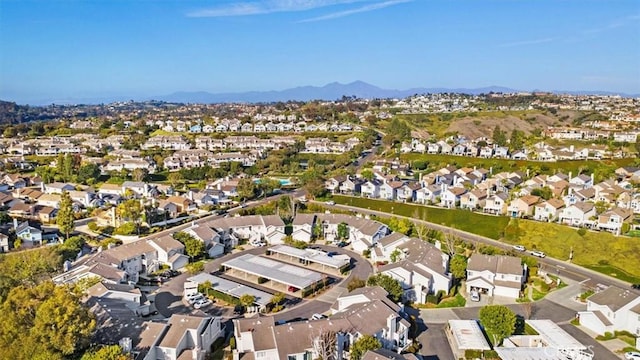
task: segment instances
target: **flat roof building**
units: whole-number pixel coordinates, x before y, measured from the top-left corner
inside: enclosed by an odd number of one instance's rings
[[[446,332],[455,358],[465,358],[465,350],[492,350],[476,320],[449,320]]]

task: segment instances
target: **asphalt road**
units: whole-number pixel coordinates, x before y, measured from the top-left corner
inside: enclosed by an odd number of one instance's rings
[[[629,283],[620,280],[571,263],[567,260],[561,260],[548,257],[542,259],[538,257],[538,262],[542,265],[547,272],[571,279],[578,282],[587,282],[593,285],[601,284],[604,285],[614,285],[632,290]],[[414,222],[422,224],[430,228],[441,231],[451,232],[463,240],[470,242],[474,242],[494,246],[506,250],[513,250],[512,245],[499,242],[499,241],[445,226],[418,219],[372,210],[346,205],[337,204],[329,207],[334,207],[340,209],[354,211],[360,213],[388,217],[392,216],[402,218],[406,218]],[[639,290],[633,290],[639,294]]]

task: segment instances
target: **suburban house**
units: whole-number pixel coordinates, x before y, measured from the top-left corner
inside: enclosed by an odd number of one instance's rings
[[[28,221],[18,223],[17,219],[14,219],[14,226],[16,238],[22,241],[23,246],[26,245],[30,247],[42,245],[43,239],[43,232],[38,228],[31,226]]]
[[[340,214],[317,214],[316,223],[322,227],[322,233],[325,240],[330,241],[337,239],[338,231],[338,227],[342,222],[348,226],[349,234],[348,240],[351,244],[353,250],[360,253],[374,245],[385,236],[390,233],[389,228],[385,225],[376,221],[358,217]]]
[[[270,244],[282,244],[285,236],[285,224],[279,216],[275,215],[252,215],[248,216],[223,218],[209,222],[209,226],[216,229],[224,229],[220,231],[228,231],[233,238],[241,238],[246,239],[250,242],[255,242],[266,241]]]
[[[467,282],[466,280],[467,293],[474,291],[491,296],[501,296],[515,299],[519,298],[521,289],[525,279],[526,270],[521,263],[521,259],[517,257],[503,255],[495,256],[474,253],[469,259],[467,267]]]
[[[600,230],[604,230],[609,231],[617,235],[621,234],[622,227],[624,223],[628,222],[633,219],[633,214],[631,210],[617,207],[606,211],[598,216],[596,227]]]
[[[221,242],[221,238],[219,234],[213,229],[207,226],[198,224],[199,225],[192,224],[192,226],[182,231],[188,234],[204,243],[206,251],[209,257],[213,258],[218,257],[223,255],[225,251],[225,245]]]
[[[363,197],[372,198],[378,198],[380,195],[381,182],[379,180],[373,179],[375,180],[371,180],[364,182],[361,186],[361,194]]]
[[[480,189],[474,189],[474,190],[467,192],[461,196],[460,201],[460,208],[465,209],[474,210],[484,208],[488,194],[487,196],[487,191]]]
[[[212,345],[217,338],[224,336],[224,329],[221,325],[221,317],[203,317],[173,314],[167,323],[149,322],[145,323],[139,342],[134,348],[134,352],[138,354],[136,359],[149,360],[163,359],[168,360],[204,360]]]
[[[559,217],[560,213],[565,207],[565,203],[561,199],[557,199],[553,198],[538,204],[534,205],[534,219],[540,221],[553,221]]]
[[[54,282],[61,284],[75,282],[91,273],[111,282],[118,282],[127,281],[138,282],[140,275],[146,276],[158,270],[164,265],[172,269],[178,269],[183,267],[187,264],[189,259],[184,253],[184,245],[170,236],[166,235],[158,238],[143,239],[98,252],[74,264],[72,268],[62,274],[55,277]],[[95,267],[96,263],[102,265]]]
[[[610,287],[587,298],[587,309],[578,313],[580,324],[585,327],[598,334],[602,335],[606,332],[623,331],[627,331],[637,336],[640,336],[640,296],[632,291],[614,286]]]
[[[441,200],[440,205],[444,207],[451,208],[455,208],[459,204],[461,200],[461,196],[468,191],[463,187],[448,187],[444,184],[444,189],[441,193]]]
[[[507,210],[507,202],[509,198],[508,194],[504,192],[500,192],[495,194],[494,194],[487,197],[484,208],[483,207],[483,212],[495,215],[504,215]]]
[[[589,225],[594,222],[590,219],[596,217],[596,211],[594,203],[590,202],[578,202],[565,208],[560,212],[559,218],[559,222],[569,225],[574,226],[582,226]]]
[[[449,292],[452,282],[452,278],[448,271],[449,259],[449,255],[444,253],[434,245],[418,239],[409,239],[405,237],[393,242],[389,247],[394,247],[393,251],[397,251],[399,259],[395,262],[384,266],[378,269],[378,272],[388,275],[400,282],[403,287],[405,300],[421,303],[425,303],[427,295],[436,293],[439,291]],[[382,243],[385,238],[383,238],[378,245]]]
[[[507,209],[508,216],[513,217],[520,217],[533,215],[535,206],[539,201],[540,197],[532,195],[526,195],[515,199],[511,201]]]
[[[0,233],[0,253],[5,253],[9,251],[9,237],[5,234]]]
[[[291,233],[292,239],[306,242],[310,242],[313,237],[313,230],[315,226],[316,222],[316,216],[313,214],[306,214],[298,213],[293,220],[292,225],[292,235]]]
[[[339,193],[347,195],[353,195],[360,194],[363,181],[362,179],[358,178],[351,177],[347,177],[341,184],[339,188]]]
[[[112,283],[107,281],[101,281],[87,289],[86,294],[85,303],[93,301],[102,302],[108,300],[116,300],[118,305],[126,307],[139,316],[150,315],[150,302],[140,290],[133,285]]]
[[[436,203],[441,195],[442,191],[442,187],[440,185],[432,184],[421,188],[416,191],[416,197],[415,202],[423,204],[431,204]]]

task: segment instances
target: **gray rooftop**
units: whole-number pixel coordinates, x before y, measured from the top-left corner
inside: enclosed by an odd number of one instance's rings
[[[351,260],[337,257],[329,257],[325,252],[316,250],[306,249],[299,249],[286,245],[276,245],[268,249],[271,250],[270,251],[306,260],[338,269],[349,264]]]
[[[263,277],[280,283],[302,289],[321,281],[323,277],[320,273],[269,259],[262,257],[249,254],[245,254],[236,258],[228,260],[221,265],[238,270],[257,276]]]
[[[200,284],[209,281],[216,290],[229,295],[239,298],[243,295],[248,294],[255,297],[255,303],[261,306],[267,305],[270,301],[272,297],[272,294],[229,280],[225,279],[206,273],[201,273],[186,280]]]

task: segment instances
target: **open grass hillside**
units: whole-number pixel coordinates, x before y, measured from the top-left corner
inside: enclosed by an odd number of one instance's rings
[[[528,110],[526,111],[483,111],[471,113],[462,112],[458,113],[412,114],[397,114],[396,118],[406,121],[414,130],[427,132],[441,138],[448,134],[456,133],[471,138],[477,138],[483,136],[491,136],[493,129],[497,126],[508,133],[515,129],[522,131],[527,135],[531,134],[535,129],[543,129],[549,126],[567,126],[580,116],[580,112],[570,111],[557,112],[553,114],[537,110]]]
[[[574,252],[573,263],[619,278],[622,280],[636,283],[640,281],[640,239],[621,236],[617,237],[607,232],[580,231],[570,227],[553,223],[545,223],[528,220],[512,219],[504,231],[503,241],[510,243],[523,245],[528,249],[535,249],[540,250],[552,257],[559,259],[568,259],[572,248]]]

